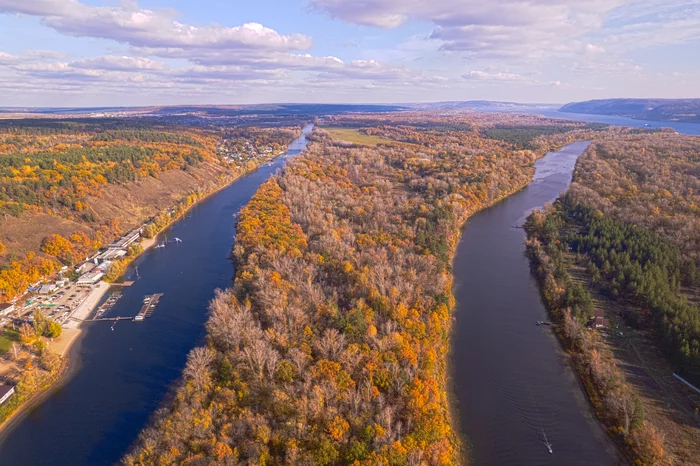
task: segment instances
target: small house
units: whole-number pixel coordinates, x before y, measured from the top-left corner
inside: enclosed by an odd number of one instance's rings
[[[8,303],[0,303],[0,316],[5,316],[9,314],[14,311],[15,307],[14,304]]]
[[[593,328],[599,329],[608,328],[609,326],[609,320],[602,317],[595,317],[593,323]]]
[[[14,395],[15,391],[15,387],[7,384],[3,384],[1,385],[0,386],[0,405],[7,401],[8,399]]]
[[[45,284],[47,285],[42,285],[39,289],[39,294],[50,294],[56,290],[56,286],[53,284]]]
[[[599,309],[595,309],[594,312],[594,318],[599,318],[597,317],[604,318],[605,316],[604,311]]]

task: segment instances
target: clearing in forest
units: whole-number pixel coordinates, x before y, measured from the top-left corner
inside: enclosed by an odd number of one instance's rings
[[[395,141],[377,136],[363,134],[358,129],[350,128],[332,128],[324,127],[323,129],[329,133],[333,139],[340,140],[355,144],[374,146],[381,144],[396,143]]]

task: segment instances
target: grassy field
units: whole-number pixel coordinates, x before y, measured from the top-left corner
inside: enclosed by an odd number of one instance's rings
[[[12,342],[19,341],[19,336],[17,330],[8,329],[0,334],[0,354],[4,353],[9,350],[10,346],[11,346]]]
[[[360,133],[357,129],[349,128],[333,128],[325,127],[321,129],[325,129],[334,139],[345,141],[350,143],[374,146],[380,144],[395,143],[395,141],[376,136],[367,135]]]

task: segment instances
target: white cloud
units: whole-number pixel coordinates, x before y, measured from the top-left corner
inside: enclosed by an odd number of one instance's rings
[[[170,9],[149,9],[139,8],[135,2],[120,7],[92,6],[73,0],[0,0],[0,13],[15,13],[41,17],[44,25],[68,35],[109,39],[135,46],[148,47],[185,47],[195,49],[235,49],[302,50],[311,47],[311,38],[301,34],[283,35],[258,23],[248,23],[241,26],[231,27],[212,25],[199,27],[182,23],[176,20],[177,12]]]
[[[167,68],[166,64],[162,62],[156,61],[146,58],[136,58],[125,56],[103,56],[101,57],[89,58],[76,61],[71,64],[71,67],[85,69],[98,69],[102,70],[123,71],[148,70],[163,70]]]
[[[0,65],[5,65],[15,63],[19,61],[19,57],[17,57],[13,55],[6,52],[1,52],[0,50]]]
[[[495,84],[518,84],[557,87],[569,87],[569,84],[559,81],[545,81],[539,80],[532,76],[509,72],[483,70],[472,70],[461,76],[466,80],[483,82]]]
[[[50,50],[26,50],[22,52],[22,56],[25,57],[40,60],[61,60],[67,58],[68,54],[62,52]]]
[[[574,51],[581,46],[576,42],[585,34],[602,29],[605,15],[614,9],[632,0],[488,0],[379,0],[352,2],[341,0],[311,0],[312,7],[344,21],[375,27],[394,28],[411,19],[432,22],[435,26],[431,38],[441,42],[443,50],[464,52],[476,58],[532,58],[554,53]]]

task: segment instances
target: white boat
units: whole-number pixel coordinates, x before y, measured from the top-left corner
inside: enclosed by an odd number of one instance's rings
[[[548,440],[544,431],[544,429],[542,429],[542,431],[544,439],[545,446],[546,446],[549,453],[553,455],[553,451],[552,444],[548,442]]]

